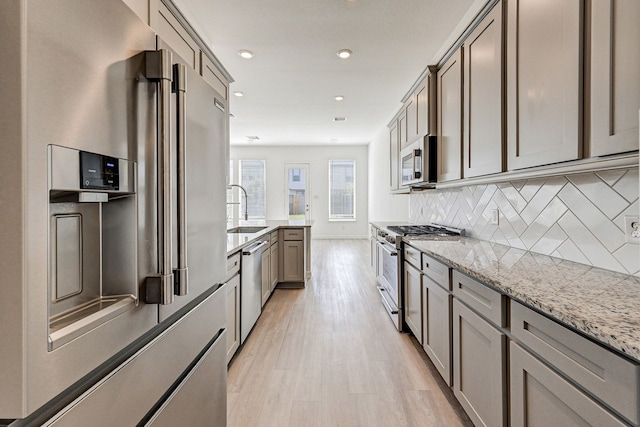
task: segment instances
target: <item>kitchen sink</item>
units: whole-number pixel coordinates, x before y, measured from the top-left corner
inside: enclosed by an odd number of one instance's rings
[[[227,233],[254,233],[258,232],[267,228],[266,226],[241,226],[233,228],[227,230]]]

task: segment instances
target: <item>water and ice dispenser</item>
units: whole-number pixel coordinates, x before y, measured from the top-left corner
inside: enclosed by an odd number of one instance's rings
[[[137,232],[135,162],[124,159],[57,146],[49,145],[49,350],[53,350],[126,311],[134,307],[138,300],[137,259]]]

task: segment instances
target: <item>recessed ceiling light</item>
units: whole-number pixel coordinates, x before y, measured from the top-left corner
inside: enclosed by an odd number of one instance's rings
[[[247,136],[247,142],[251,143],[254,142],[259,142],[259,137],[257,136]]]
[[[244,96],[243,92],[239,91],[235,91],[234,94],[236,97],[240,97]]]
[[[348,49],[342,49],[337,52],[337,56],[342,59],[346,59],[350,57],[352,55],[352,51]]]
[[[335,96],[335,100],[337,101],[341,101],[344,100],[344,96],[340,95],[336,95],[338,96]]]
[[[334,117],[333,121],[336,122],[343,122],[347,120],[347,118],[345,117]]]
[[[332,143],[336,143],[339,141],[336,139],[331,139],[330,142]]]
[[[252,51],[244,49],[238,51],[239,56],[240,56],[245,59],[252,59],[255,55]]]
[[[236,118],[235,114],[231,113],[229,113],[229,117],[232,118]]]

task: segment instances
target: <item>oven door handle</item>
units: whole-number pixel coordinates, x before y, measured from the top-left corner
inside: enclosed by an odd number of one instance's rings
[[[385,307],[386,310],[391,314],[397,314],[398,312],[398,308],[393,308],[387,299],[385,295],[386,291],[387,290],[381,287],[378,287],[379,293],[380,293],[382,302]]]
[[[389,245],[390,247],[390,244],[384,242],[380,242],[379,240],[380,247],[391,256],[397,256],[397,251],[388,248]]]

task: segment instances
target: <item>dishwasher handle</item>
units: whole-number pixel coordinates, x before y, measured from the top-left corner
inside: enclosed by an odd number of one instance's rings
[[[267,244],[266,240],[262,242],[257,242],[254,244],[243,249],[242,254],[243,255],[252,255],[267,245]]]

